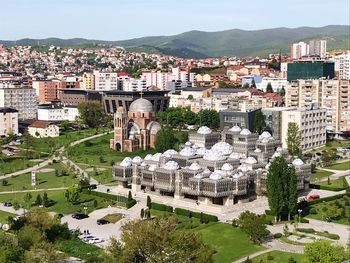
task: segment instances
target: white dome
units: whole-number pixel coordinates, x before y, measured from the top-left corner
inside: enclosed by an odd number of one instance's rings
[[[276,151],[272,156],[271,158],[274,159],[274,158],[282,156],[281,153]]]
[[[300,166],[304,164],[304,162],[300,159],[297,159],[293,160],[292,164],[295,166]]]
[[[132,163],[139,164],[141,164],[143,160],[142,159],[140,156],[136,156],[132,159]]]
[[[233,126],[233,127],[229,129],[229,131],[236,132],[241,132],[242,129],[238,126],[237,125]]]
[[[177,151],[172,149],[170,149],[166,151],[161,155],[168,158],[170,158],[174,155],[177,154]]]
[[[215,170],[209,177],[210,179],[215,180],[219,180],[224,178],[225,177],[225,173],[223,171],[219,170]]]
[[[259,136],[259,139],[265,139],[272,138],[271,134],[269,132],[265,131]]]
[[[201,167],[197,162],[193,162],[195,163],[192,163],[189,167],[190,170],[197,171],[201,169]]]
[[[226,171],[232,171],[233,170],[233,166],[231,164],[227,163],[225,163],[225,165],[224,163],[221,169],[221,170]]]
[[[244,129],[240,132],[240,135],[249,135],[252,133],[247,129],[246,128]]]
[[[216,143],[216,144],[212,146],[211,150],[212,150],[216,151],[221,152],[222,155],[230,155],[232,153],[233,149],[233,147],[229,144],[225,142],[220,142]]]
[[[202,179],[208,177],[209,177],[210,173],[209,174],[204,172],[200,173],[199,173],[194,176],[194,177],[198,179]]]
[[[129,157],[124,158],[123,160],[120,164],[120,166],[124,167],[128,167],[132,166],[132,159]]]
[[[256,153],[261,153],[262,152],[261,149],[257,148],[253,151]]]
[[[152,156],[152,161],[157,161],[157,162],[161,159],[159,158],[163,155],[161,153],[157,153]]]
[[[245,164],[243,164],[241,165],[237,168],[243,172],[246,172],[252,169]]]
[[[228,157],[231,159],[240,159],[240,154],[236,152],[232,152],[230,156]]]
[[[185,146],[187,146],[191,147],[192,145],[193,144],[189,141],[188,140],[185,144]]]
[[[130,104],[129,111],[132,112],[153,112],[153,106],[151,102],[145,99],[141,98],[134,101]]]
[[[199,155],[203,155],[201,156],[205,155],[205,154],[207,151],[208,150],[203,147],[196,149],[196,154]]]
[[[189,157],[190,156],[194,156],[196,154],[196,150],[189,147],[186,147],[182,149],[179,153],[180,155]]]
[[[169,170],[175,170],[179,169],[179,166],[177,162],[173,161],[168,161],[167,163],[163,165],[163,168]]]
[[[257,160],[253,157],[248,157],[245,161],[246,164],[256,164],[257,162]]]
[[[265,167],[266,170],[268,170],[271,164],[272,163],[268,163]]]
[[[203,157],[203,159],[211,161],[214,161],[225,160],[226,157],[223,155],[221,151],[214,150],[210,149],[212,150],[208,150]]]
[[[152,160],[152,154],[147,154],[144,159],[145,160]]]
[[[212,133],[212,130],[206,126],[201,126],[197,131],[198,134],[208,134]]]
[[[151,171],[156,171],[154,170],[158,167],[157,166],[153,164],[149,166],[148,170]]]
[[[144,162],[142,162],[141,165],[143,167],[145,167],[147,164]]]
[[[277,147],[276,151],[278,152],[282,152],[282,147]]]

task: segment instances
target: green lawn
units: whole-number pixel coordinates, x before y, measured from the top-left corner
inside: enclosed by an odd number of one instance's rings
[[[15,172],[19,170],[22,170],[35,165],[36,163],[37,162],[33,162],[24,158],[14,157],[5,157],[1,158],[0,156],[0,176],[3,175]]]
[[[60,163],[54,163],[43,168],[45,169],[47,168],[57,170],[59,175],[61,175],[61,171],[67,171],[67,175],[65,176],[56,176],[54,171],[50,172],[44,172],[46,173],[38,172],[37,175],[37,185],[33,187],[31,184],[31,175],[30,173],[19,175],[15,177],[12,177],[5,179],[9,184],[3,187],[2,181],[4,180],[0,180],[0,192],[7,191],[20,190],[43,189],[56,188],[63,187],[67,187],[78,181],[78,179],[74,178],[73,174],[68,171],[68,167]]]
[[[346,147],[344,148],[350,147],[350,140],[341,141],[339,140],[336,140],[332,141],[328,141],[325,146],[321,147],[311,151],[310,151],[306,153],[311,153],[320,152],[325,150],[336,149],[338,147]]]
[[[329,176],[333,174],[332,172],[321,170],[317,169],[316,172],[311,174],[310,178],[313,180],[317,180],[328,177]]]
[[[75,162],[81,164],[87,164],[91,166],[100,167],[111,167],[111,161],[114,161],[116,163],[120,162],[126,157],[130,157],[139,156],[143,157],[149,153],[155,153],[155,150],[142,151],[138,151],[131,153],[121,153],[110,149],[110,141],[113,137],[113,134],[108,134],[81,144],[71,147],[67,151],[69,157]]]
[[[350,168],[350,161],[345,161],[347,162],[338,163],[328,167],[326,167],[327,169],[340,170],[349,170]]]
[[[348,187],[348,185],[344,177],[340,177],[340,178],[334,180],[330,180],[330,184],[328,184],[328,181],[322,182],[318,184],[323,185],[325,186],[337,188]]]
[[[291,253],[289,252],[273,251],[261,255],[254,258],[252,258],[253,263],[287,263],[290,258],[292,257],[297,261],[295,262],[300,263],[304,261],[305,257],[303,254]]]
[[[264,249],[263,247],[258,245],[254,245],[249,239],[247,235],[238,228],[235,228],[231,225],[218,222],[213,222],[206,224],[200,224],[199,220],[195,218],[189,218],[182,216],[177,216],[179,221],[179,229],[186,229],[187,232],[189,228],[201,233],[204,242],[214,248],[216,252],[214,255],[214,263],[230,263],[240,258],[244,257],[248,255]],[[159,216],[172,213],[153,210],[152,208],[151,213],[154,216]]]
[[[73,239],[60,241],[57,245],[58,249],[62,251],[70,256],[79,258],[84,260],[88,260],[90,257],[99,255],[101,251],[101,248],[97,247],[96,245],[88,244],[84,242],[77,238],[71,238]]]
[[[9,216],[13,216],[13,217],[17,215],[8,212],[2,211],[0,211],[0,223],[5,224],[3,223],[7,223],[7,220]]]
[[[66,214],[70,214],[79,211],[84,212],[84,207],[87,207],[87,214],[97,209],[105,208],[109,205],[113,206],[114,202],[107,200],[103,198],[83,193],[80,194],[80,198],[81,202],[78,204],[72,204],[66,201],[64,195],[64,190],[57,190],[55,191],[49,191],[47,192],[49,199],[53,200],[54,204],[52,206],[48,207],[48,211],[53,211],[59,213]],[[9,201],[13,202],[16,200],[22,204],[25,193],[12,193],[10,194],[0,194],[0,202],[5,202]],[[34,202],[38,193],[42,196],[44,192],[32,192],[32,201]],[[97,200],[97,205],[95,208],[93,202],[95,200]]]

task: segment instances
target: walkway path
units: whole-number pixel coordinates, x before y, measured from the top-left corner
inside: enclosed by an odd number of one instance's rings
[[[40,189],[36,189],[24,190],[6,191],[0,192],[0,196],[2,194],[11,194],[18,193],[35,192],[52,191],[64,190],[68,188],[66,187],[61,187],[59,188]]]

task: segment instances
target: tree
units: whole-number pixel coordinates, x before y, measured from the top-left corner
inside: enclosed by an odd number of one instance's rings
[[[290,236],[289,235],[289,229],[287,224],[285,224],[283,228],[283,235],[286,237]]]
[[[276,220],[279,220],[282,215],[288,215],[288,219],[290,220],[290,215],[294,213],[296,208],[297,202],[297,184],[295,170],[294,166],[289,166],[286,160],[282,157],[275,157],[271,163],[268,171],[267,180],[267,193],[268,201],[270,209]]]
[[[254,78],[253,78],[251,82],[251,83],[250,87],[255,89],[256,88],[256,84]]]
[[[69,121],[65,120],[60,123],[60,127],[62,130],[62,131],[66,132],[70,127],[71,125]]]
[[[133,197],[132,199],[132,194],[130,190],[128,193],[128,202],[132,201]]]
[[[254,132],[261,134],[264,130],[266,127],[265,118],[263,114],[260,110],[259,110],[255,112],[254,117]]]
[[[196,124],[200,125],[201,126],[207,126],[210,128],[215,129],[219,128],[220,124],[220,119],[219,114],[217,111],[208,109],[204,109],[206,110],[202,110],[197,113]]]
[[[143,219],[145,214],[144,211],[143,207],[140,212],[140,218]]]
[[[299,128],[297,123],[291,122],[292,123],[288,123],[287,140],[287,146],[289,154],[294,157],[301,157],[301,136]]]
[[[199,234],[191,231],[178,231],[176,217],[166,217],[156,218],[152,220],[136,220],[126,224],[121,238],[121,242],[115,241],[107,248],[107,258],[113,257],[114,262],[123,263],[136,262],[140,263],[147,262],[169,262],[169,255],[171,258],[171,262],[177,263],[188,262],[198,263],[207,262],[212,262],[213,249],[204,244]]]
[[[105,122],[106,115],[103,108],[100,103],[96,102],[89,101],[87,102],[83,102],[79,103],[78,108],[80,121],[84,124],[91,128],[97,128],[104,124]]]
[[[332,245],[329,241],[323,240],[321,241],[316,241],[312,243],[306,244],[304,251],[307,260],[311,263],[315,262],[320,263],[339,263],[349,259],[349,251],[345,251],[344,247],[337,245]]]
[[[330,150],[326,150],[322,152],[322,157],[321,157],[323,165],[326,167],[331,165],[335,162],[336,158],[336,151],[335,151],[331,149]]]
[[[32,196],[30,192],[29,192],[25,193],[25,194],[23,198],[24,203],[27,210],[29,210],[31,206],[31,202]]]
[[[260,244],[263,238],[267,236],[269,232],[268,231],[266,227],[264,218],[249,211],[244,211],[246,212],[241,213],[238,219],[238,225],[242,230],[248,234],[251,240],[252,241],[257,244]]]
[[[288,259],[288,263],[297,263],[297,262],[292,256]]]
[[[48,207],[50,204],[50,199],[48,197],[47,192],[44,192],[42,200],[42,204],[44,207]]]
[[[189,94],[191,95],[188,95],[187,99],[189,100],[193,100],[193,95]]]
[[[73,204],[77,203],[79,201],[80,193],[80,187],[76,184],[75,184],[71,186],[65,191],[65,197],[67,201],[72,203]]]
[[[24,250],[19,246],[18,246],[16,238],[14,236],[2,231],[0,231],[0,245],[1,249],[0,254],[0,263],[14,263],[23,262],[24,252]]]
[[[25,262],[28,263],[33,263],[52,262],[57,262],[64,257],[64,254],[59,252],[54,245],[48,242],[40,242],[42,243],[37,243],[32,246],[30,250],[25,252]]]
[[[147,205],[148,209],[151,209],[151,199],[149,195],[147,197]]]
[[[38,206],[42,205],[43,202],[40,194],[38,194],[36,198],[35,205]]]
[[[169,149],[173,149],[175,147],[176,141],[176,140],[173,129],[169,127],[164,127],[156,134],[155,147],[158,152],[163,152]]]
[[[279,92],[280,96],[284,97],[285,95],[285,90],[283,86]]]
[[[266,91],[266,92],[270,93],[274,92],[272,86],[270,82],[267,84]]]
[[[317,207],[317,212],[321,215],[322,219],[327,219],[327,218],[331,219],[335,219],[341,217],[344,211],[344,208],[339,207],[335,204],[333,203],[331,204],[323,204]]]

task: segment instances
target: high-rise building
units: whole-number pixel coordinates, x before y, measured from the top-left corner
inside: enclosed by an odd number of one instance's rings
[[[33,89],[35,89],[38,99],[39,103],[43,103],[50,102],[57,100],[58,100],[58,90],[59,90],[61,86],[61,82],[60,81],[50,80],[34,80],[33,79],[32,84]]]
[[[18,110],[18,118],[21,120],[32,119],[36,118],[37,98],[35,90],[29,86],[26,78],[19,76],[12,76],[8,77],[4,77],[0,79],[0,107],[11,108]]]
[[[300,43],[293,43],[291,47],[291,52],[290,57],[293,59],[300,59],[300,58],[309,54],[309,46],[308,44],[303,42],[298,42]]]
[[[304,60],[300,61],[295,61],[291,63],[288,63],[287,68],[287,80],[290,81],[302,79],[316,79],[323,78],[332,79],[335,77],[334,62],[321,60]]]
[[[90,73],[84,73],[81,78],[81,82],[80,87],[84,89],[93,89],[95,88],[94,83],[94,74]]]
[[[317,55],[321,57],[319,58],[324,58],[326,57],[327,45],[327,40],[319,39],[315,39],[317,40],[310,40],[309,45],[309,55]]]
[[[336,71],[338,71],[339,79],[348,80],[350,80],[350,51],[347,51],[349,52],[343,54],[336,57],[335,58]]]
[[[94,84],[95,90],[117,90],[118,88],[118,73],[110,73],[100,72],[95,70],[93,73],[94,77]]]
[[[12,132],[12,133],[17,134],[18,134],[18,111],[14,109],[10,108],[1,108],[0,106],[0,136],[5,136]]]

